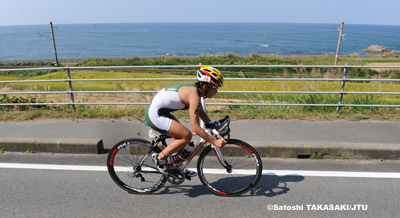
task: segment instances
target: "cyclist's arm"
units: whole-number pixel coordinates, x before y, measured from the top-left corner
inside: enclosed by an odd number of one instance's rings
[[[217,146],[218,147],[224,147],[224,146],[227,142],[223,139],[218,139],[218,140],[214,138],[210,135],[205,132],[200,126],[199,119],[201,115],[204,122],[206,122],[204,119],[208,120],[208,123],[210,120],[207,115],[206,115],[202,109],[202,104],[201,106],[200,98],[192,97],[189,101],[189,112],[192,128],[193,131],[199,136],[205,140]]]
[[[199,114],[200,117],[202,121],[206,123],[211,122],[211,120],[208,116],[204,110],[202,106],[201,107]]]

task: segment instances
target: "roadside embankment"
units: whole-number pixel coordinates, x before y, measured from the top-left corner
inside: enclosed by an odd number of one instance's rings
[[[400,136],[398,132],[400,122],[366,121],[357,122],[351,121],[323,121],[317,122],[298,120],[239,120],[231,122],[231,138],[239,139],[255,147],[262,157],[294,158],[355,159],[393,159],[400,160]],[[133,138],[141,138],[150,141],[148,134],[148,127],[139,121],[117,120],[110,121],[106,120],[91,119],[79,120],[56,119],[51,120],[43,120],[16,122],[0,122],[0,149],[7,151],[26,152],[27,150],[37,152],[92,154],[107,153],[115,144],[124,139]],[[190,123],[182,119],[182,124],[191,129]],[[198,136],[192,139],[198,141]],[[229,152],[229,147],[224,151]]]
[[[0,137],[0,148],[6,151],[24,152],[28,151],[35,152],[60,153],[90,154],[98,154],[102,153],[104,148],[102,139],[87,139],[65,138],[20,138],[4,137]]]

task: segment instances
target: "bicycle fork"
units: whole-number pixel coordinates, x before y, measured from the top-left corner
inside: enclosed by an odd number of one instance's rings
[[[214,145],[211,145],[211,146],[214,150],[216,154],[218,159],[222,166],[226,169],[228,173],[231,173],[232,171],[232,167],[226,160],[223,154],[222,153],[220,148]]]

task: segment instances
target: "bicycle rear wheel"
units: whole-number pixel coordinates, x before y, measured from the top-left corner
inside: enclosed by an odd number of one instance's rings
[[[231,170],[225,168],[218,157],[216,151],[210,146],[206,147],[200,156],[197,165],[200,180],[209,190],[215,194],[223,196],[235,196],[243,194],[255,187],[260,179],[262,174],[262,162],[260,157],[256,150],[248,144],[239,140],[229,139],[225,147],[221,150],[227,163],[232,167]]]
[[[138,194],[149,194],[158,190],[163,187],[166,181],[166,176],[158,172],[156,165],[151,158],[151,154],[146,157],[142,154],[149,151],[150,147],[150,142],[142,139],[127,139],[116,144],[110,151],[107,160],[107,165],[108,171],[111,177],[116,184],[123,189],[131,193]],[[139,163],[143,160],[143,163]]]

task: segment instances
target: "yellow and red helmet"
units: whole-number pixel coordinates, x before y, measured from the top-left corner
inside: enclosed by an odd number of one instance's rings
[[[222,87],[224,84],[224,79],[221,73],[216,69],[212,67],[206,66],[198,66],[197,69],[197,75],[198,81],[203,82],[205,82],[210,84],[213,86],[218,87]]]

